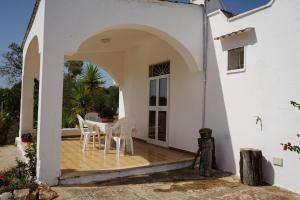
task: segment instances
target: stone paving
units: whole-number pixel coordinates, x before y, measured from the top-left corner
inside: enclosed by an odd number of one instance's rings
[[[16,158],[21,159],[22,159],[22,157],[20,153],[17,148],[13,145],[6,145],[8,146],[4,146],[0,147],[0,171],[3,170],[8,169],[15,166],[16,164]]]
[[[210,200],[215,199],[224,200],[250,200],[254,199],[261,200],[265,200],[269,199],[274,200],[287,200],[300,199],[300,196],[285,190],[271,186],[251,187],[240,184],[238,178],[227,173],[215,172],[213,177],[208,179],[199,177],[195,170],[187,169],[169,172],[165,172],[119,179],[107,182],[88,185],[72,186],[62,186],[53,188],[59,195],[59,199],[72,199],[76,200],[83,199],[94,199],[117,200],[122,199],[131,200],[136,200],[140,199],[147,200],[192,200],[197,199]]]
[[[175,171],[156,173],[148,175],[136,176],[109,181],[105,182],[86,185],[60,186],[51,188],[59,194],[58,199],[91,200],[95,199],[116,200],[136,200],[140,199],[147,200],[192,200],[196,199],[211,200],[250,200],[254,199],[261,200],[300,200],[300,196],[285,190],[272,186],[251,187],[240,184],[238,177],[233,176],[228,173],[215,171],[212,178],[204,178],[198,176],[197,170],[184,169]],[[16,147],[12,146],[7,146],[3,147],[0,147],[0,171],[14,166],[16,157],[20,158],[20,155]]]

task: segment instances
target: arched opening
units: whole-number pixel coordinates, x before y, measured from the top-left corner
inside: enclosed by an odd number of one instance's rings
[[[139,160],[136,165],[128,163],[123,164],[122,159],[129,159],[127,156],[118,160],[114,154],[107,154],[103,157],[103,145],[99,147],[90,146],[83,155],[79,143],[79,139],[68,139],[62,142],[62,157],[61,166],[63,177],[74,176],[76,171],[83,171],[87,173],[104,170],[112,170],[128,168],[133,168],[137,166],[149,166],[166,161],[159,158],[154,163],[147,153],[148,150],[159,151],[159,150],[150,145],[154,144],[166,147],[172,147],[185,150],[194,151],[190,144],[196,140],[198,127],[201,120],[201,107],[198,103],[202,101],[201,91],[194,92],[202,85],[202,78],[201,73],[195,73],[192,67],[197,67],[194,60],[182,45],[166,34],[162,33],[157,30],[140,26],[114,27],[93,35],[84,40],[79,44],[76,52],[71,52],[65,53],[65,60],[87,61],[101,67],[111,75],[119,87],[119,118],[125,117],[129,117],[135,120],[136,125],[135,140],[134,144],[135,152],[133,159]],[[154,97],[157,104],[153,105],[149,103]],[[84,159],[86,163],[86,167],[81,166]],[[155,131],[151,133],[151,128],[155,126]],[[155,88],[151,88],[152,83],[156,84]],[[76,152],[76,156],[67,156]],[[154,95],[150,92],[155,89]],[[188,115],[191,119],[185,120]],[[67,151],[67,149],[73,149],[73,151]],[[77,128],[79,135],[81,131]],[[166,149],[166,156],[169,152]],[[92,164],[94,161],[97,165]],[[156,72],[151,73],[151,70]]]
[[[20,138],[25,137],[21,135],[27,134],[31,134],[35,135],[37,130],[38,122],[37,124],[38,118],[38,107],[39,85],[40,59],[39,42],[37,36],[33,37],[28,46],[24,51],[22,79],[22,91],[21,102],[20,125]]]
[[[120,25],[117,25],[105,28],[100,31],[87,36],[86,38],[83,38],[83,40],[76,44],[76,52],[67,53],[67,56],[74,57],[74,54],[83,53],[89,53],[97,51],[104,52],[123,51],[127,48],[131,46],[138,46],[145,40],[153,38],[159,39],[165,42],[172,48],[178,52],[182,57],[190,71],[194,72],[198,72],[200,68],[199,64],[193,56],[185,46],[169,34],[163,31],[153,27],[139,24],[124,24]],[[114,40],[111,39],[114,38]]]

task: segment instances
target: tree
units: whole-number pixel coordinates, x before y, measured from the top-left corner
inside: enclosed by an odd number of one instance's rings
[[[78,83],[74,89],[73,92],[72,99],[73,111],[77,114],[84,116],[87,112],[91,110],[91,99],[87,87],[83,84]]]
[[[84,62],[80,61],[67,61],[66,63],[65,61],[65,65],[64,63],[67,73],[66,72],[65,77],[70,77],[68,78],[75,79],[78,75],[82,74]]]
[[[17,83],[19,84],[15,84],[12,88],[8,89],[2,89],[0,92],[0,102],[4,103],[3,104],[5,114],[6,112],[10,117],[12,119],[17,120],[19,119],[20,109],[21,90],[21,83]]]
[[[76,122],[76,113],[74,113],[74,107],[72,99],[73,98],[74,88],[76,88],[77,84],[78,84],[77,81],[78,77],[82,74],[84,62],[80,61],[66,61],[65,64],[64,84],[63,95],[63,107],[62,124],[63,128],[72,128],[75,126]]]
[[[105,82],[103,79],[103,77],[99,70],[97,66],[90,64],[89,64],[86,69],[83,75],[82,79],[83,83],[87,86],[87,90],[88,89],[90,93],[92,98],[96,97],[95,96],[95,92],[105,84]]]
[[[113,109],[114,112],[116,112],[119,106],[119,88],[116,86],[110,86],[108,89],[107,87],[108,95],[106,103],[107,106]]]
[[[9,85],[13,85],[20,82],[21,81],[22,69],[22,65],[23,57],[22,53],[23,51],[21,47],[17,44],[15,43],[11,43],[8,48],[9,48],[8,52],[4,53],[2,56],[2,62],[0,66],[0,75],[6,78],[7,81]]]
[[[3,110],[1,110],[0,115],[0,145],[9,144],[13,144],[18,133],[19,118],[20,108],[21,86],[21,83],[19,83],[10,88],[4,89],[0,89],[0,102],[3,106]]]

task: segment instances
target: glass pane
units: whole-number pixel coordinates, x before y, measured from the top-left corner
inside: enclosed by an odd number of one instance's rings
[[[159,82],[159,106],[167,106],[167,97],[168,89],[167,78],[162,78],[164,79],[160,79]]]
[[[228,51],[228,70],[244,69],[244,49],[242,46],[241,48],[233,49]]]
[[[155,132],[156,116],[156,111],[149,111],[149,130],[148,137],[152,139],[155,139]]]
[[[149,104],[151,106],[156,106],[156,80],[150,80],[150,93],[149,97],[150,95]]]
[[[167,125],[167,112],[165,111],[159,111],[158,116],[158,140],[161,141],[166,141],[166,137]]]

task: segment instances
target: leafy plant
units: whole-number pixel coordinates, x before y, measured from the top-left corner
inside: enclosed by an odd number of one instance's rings
[[[30,174],[28,170],[28,164],[22,161],[18,160],[16,160],[17,166],[14,168],[8,169],[10,170],[0,172],[0,177],[2,185],[0,184],[0,194],[4,192],[11,192],[14,190],[20,189],[24,189],[30,187],[33,183],[33,179],[30,179]]]
[[[82,77],[82,82],[85,84],[91,95],[93,97],[95,96],[95,92],[105,84],[105,82],[103,79],[103,77],[99,70],[99,68],[95,65],[89,64],[86,69]]]
[[[8,113],[0,113],[0,145],[13,144],[18,133],[18,121],[14,120],[12,116]]]
[[[25,133],[21,135],[21,138],[24,139],[33,139],[33,137],[31,133]]]
[[[0,172],[3,175],[1,175],[3,178],[3,187],[0,188],[0,194],[6,192],[11,192],[14,190],[20,189],[24,189],[29,187],[32,185],[32,181],[27,178],[26,177],[26,176],[19,177],[19,172],[17,168],[12,168],[12,169],[2,172]]]
[[[19,118],[20,108],[21,90],[21,84],[19,83],[10,88],[11,89],[4,89],[0,90],[0,102],[4,103],[3,104],[3,112],[6,112],[4,113],[9,114],[12,120],[18,120]]]
[[[74,128],[76,124],[77,120],[76,116],[71,113],[63,113],[62,124],[64,128]]]
[[[74,88],[73,93],[72,100],[73,110],[75,113],[80,115],[83,116],[89,111],[91,110],[92,106],[92,101],[87,88],[83,84],[79,84]]]
[[[292,144],[291,142],[286,142],[288,143],[281,143],[282,147],[283,145],[283,150],[286,151],[296,152],[296,153],[300,154],[300,146]],[[300,104],[296,102],[292,101],[291,102],[290,101],[291,105],[300,110]],[[296,134],[298,135],[296,136],[300,138],[300,134]]]
[[[25,150],[25,157],[26,157],[28,161],[27,165],[27,169],[32,179],[32,180],[36,177],[36,173],[37,157],[37,150],[36,139],[36,135],[33,139],[33,142],[29,144]]]
[[[296,145],[293,145],[289,142],[285,144],[282,143],[281,145],[282,145],[284,150],[287,151],[287,150],[298,153],[299,155],[300,153],[300,147]]]

